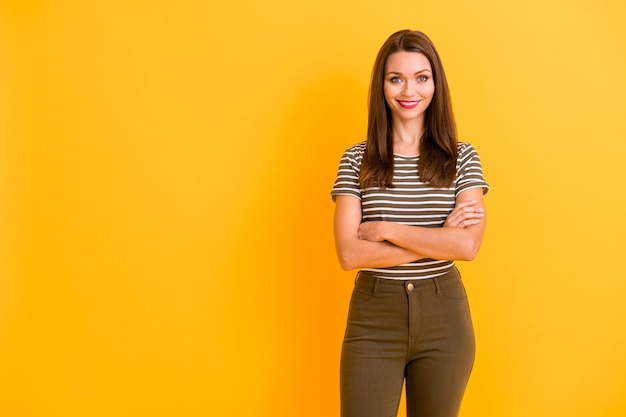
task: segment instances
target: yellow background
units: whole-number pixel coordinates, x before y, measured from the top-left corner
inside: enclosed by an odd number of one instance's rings
[[[401,28],[423,29],[436,43],[447,71],[461,138],[478,148],[492,190],[487,199],[489,223],[480,257],[460,266],[471,300],[478,344],[478,356],[462,410],[462,417],[620,416],[626,414],[626,312],[624,183],[626,68],[626,6],[618,0],[384,2],[255,0],[167,1],[159,0],[25,1],[0,1],[0,182],[1,188],[0,293],[0,416],[338,416],[338,358],[353,273],[341,271],[335,258],[331,231],[332,205],[329,194],[343,149],[365,137],[367,84],[376,51],[388,35]]]

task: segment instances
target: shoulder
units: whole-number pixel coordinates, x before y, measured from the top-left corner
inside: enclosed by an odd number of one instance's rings
[[[469,143],[467,142],[459,141],[457,144],[458,153],[461,154],[474,151],[475,153],[475,148]]]
[[[365,152],[366,146],[366,142],[361,142],[348,147],[344,152],[342,158],[342,162],[350,164],[354,169],[359,169]]]
[[[461,161],[465,160],[469,158],[479,158],[478,153],[474,146],[467,142],[463,142],[459,141],[457,147],[458,151],[457,156],[457,160]]]
[[[366,148],[366,142],[360,142],[358,143],[353,145],[347,148],[344,153],[345,155],[349,155],[356,158],[362,158]]]

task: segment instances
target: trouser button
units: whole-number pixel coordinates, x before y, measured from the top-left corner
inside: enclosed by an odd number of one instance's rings
[[[407,289],[410,291],[412,291],[414,288],[414,284],[412,283],[408,283],[407,285]]]

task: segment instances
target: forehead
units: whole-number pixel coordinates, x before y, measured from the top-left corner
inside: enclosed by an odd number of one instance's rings
[[[427,57],[423,54],[419,52],[404,51],[400,51],[389,55],[386,62],[385,72],[414,73],[425,69],[431,71],[433,70]]]

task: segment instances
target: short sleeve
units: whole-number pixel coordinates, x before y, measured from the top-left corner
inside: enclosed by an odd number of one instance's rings
[[[351,195],[361,199],[362,191],[360,187],[359,180],[360,167],[365,147],[364,143],[354,145],[346,150],[341,158],[336,179],[331,194],[333,200],[334,202],[337,195]]]
[[[474,188],[483,188],[483,194],[487,194],[489,190],[489,186],[484,177],[481,162],[478,153],[473,146],[467,143],[459,142],[459,151],[457,165],[457,174],[455,195],[457,196],[462,192]]]

